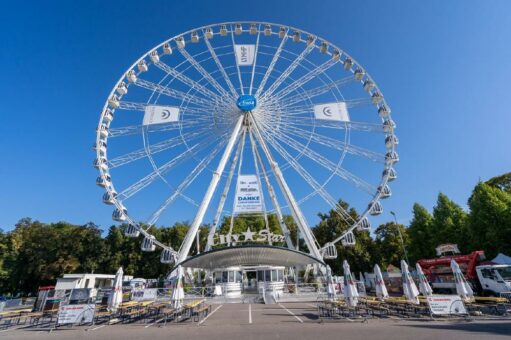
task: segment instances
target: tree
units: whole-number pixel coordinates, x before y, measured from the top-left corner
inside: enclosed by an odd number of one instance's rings
[[[416,202],[413,206],[413,217],[407,230],[409,236],[410,244],[408,251],[409,257],[411,264],[422,258],[430,258],[435,256],[435,250],[436,244],[433,244],[434,237],[432,228],[433,218],[426,208]]]
[[[511,194],[511,172],[509,172],[498,176],[496,176],[487,181],[486,182],[487,185],[494,187]]]
[[[461,207],[451,200],[444,193],[439,193],[436,205],[433,209],[432,234],[433,245],[436,246],[447,243],[453,243],[457,244],[462,252],[468,252],[467,221],[467,214]]]
[[[389,223],[382,224],[376,229],[375,234],[376,240],[375,240],[378,251],[380,257],[378,263],[384,268],[391,264],[399,267],[401,260],[405,259],[404,249],[401,243],[400,232],[403,239],[404,246],[409,250],[409,237],[404,225],[393,222],[387,222]]]
[[[511,194],[505,191],[501,190],[499,186],[492,186],[485,183],[481,182],[476,185],[468,202],[470,208],[469,223],[469,235],[470,245],[472,249],[485,249],[487,257],[492,258],[500,252],[511,254]]]

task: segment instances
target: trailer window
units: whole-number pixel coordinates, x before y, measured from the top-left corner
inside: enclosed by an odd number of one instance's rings
[[[511,267],[506,267],[502,268],[497,268],[497,270],[504,280],[511,280]]]
[[[482,269],[481,272],[482,276],[485,278],[493,279],[495,278],[493,274],[491,269]]]

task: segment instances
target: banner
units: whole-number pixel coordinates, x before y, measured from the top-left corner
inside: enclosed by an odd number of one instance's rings
[[[155,301],[157,297],[157,290],[156,288],[154,288],[149,289],[143,289],[133,290],[132,293],[131,299],[135,301]]]
[[[248,66],[253,64],[254,63],[255,51],[255,46],[253,45],[235,45],[236,57],[237,64],[240,66]]]
[[[95,304],[81,304],[79,305],[62,305],[59,307],[58,318],[58,324],[75,324],[92,323],[95,311]]]
[[[316,105],[314,106],[314,110],[315,118],[321,120],[325,120],[340,121],[349,122],[350,120],[347,108],[346,102],[338,102],[336,103],[332,103]]]
[[[254,213],[263,211],[262,202],[260,192],[260,188],[258,179],[256,175],[241,175],[238,177],[238,181],[236,189],[235,202],[234,213]]]
[[[432,314],[437,315],[467,314],[467,311],[463,302],[458,295],[433,295],[431,296],[427,296],[428,305]]]
[[[165,106],[147,105],[145,108],[145,112],[143,120],[143,125],[148,125],[175,122],[179,121],[179,108],[170,106]]]

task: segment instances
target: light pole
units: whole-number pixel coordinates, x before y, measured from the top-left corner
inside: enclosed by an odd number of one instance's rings
[[[398,224],[395,212],[391,211],[390,210],[390,214],[393,215],[394,220],[397,228],[401,243],[402,246],[404,251],[405,258],[408,264],[410,264],[408,258],[406,248],[404,244],[403,238]]]

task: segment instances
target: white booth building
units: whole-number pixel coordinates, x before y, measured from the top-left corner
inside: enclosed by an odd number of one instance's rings
[[[108,288],[112,287],[115,275],[105,274],[64,274],[62,278],[58,278],[56,283],[55,290],[69,290],[79,288]]]

